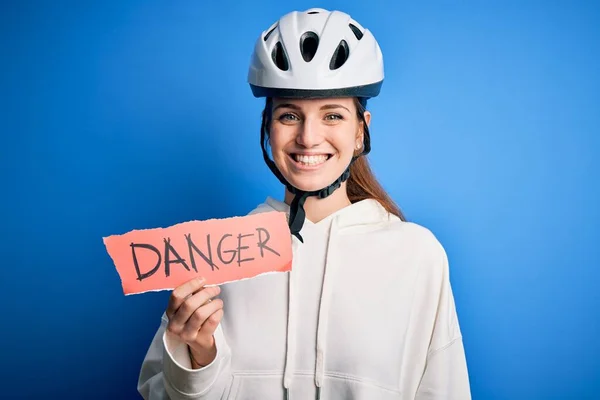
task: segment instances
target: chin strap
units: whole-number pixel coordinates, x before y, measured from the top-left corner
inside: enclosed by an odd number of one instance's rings
[[[358,156],[354,156],[351,161],[350,164],[344,172],[335,182],[323,189],[315,191],[303,191],[289,185],[283,178],[273,162],[267,157],[266,161],[272,171],[286,186],[288,190],[295,195],[290,206],[290,212],[288,224],[289,225],[291,234],[295,236],[303,243],[303,239],[300,233],[306,219],[306,215],[304,205],[309,196],[316,196],[321,199],[328,197],[336,190],[341,187],[342,182],[346,181],[350,176],[350,167],[358,158]]]
[[[347,180],[350,175],[350,167],[358,157],[354,157],[346,170],[334,183],[323,189],[316,191],[309,192],[303,191],[293,188],[295,196],[290,207],[290,212],[289,225],[291,233],[299,239],[303,244],[303,239],[299,232],[300,232],[305,220],[305,215],[304,204],[308,196],[317,196],[321,199],[325,198],[332,194],[337,189],[341,187],[341,183]]]
[[[289,221],[289,225],[291,233],[299,239],[303,244],[303,239],[299,232],[301,229],[305,220],[305,215],[304,204],[309,195],[309,192],[302,192],[296,194],[291,204],[290,211]]]

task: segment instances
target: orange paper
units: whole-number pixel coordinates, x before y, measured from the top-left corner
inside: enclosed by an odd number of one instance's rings
[[[254,277],[265,273],[290,271],[292,262],[291,238],[285,213],[274,211],[242,217],[185,222],[166,228],[135,230],[122,235],[115,235],[103,238],[105,246],[115,265],[122,282],[124,295],[141,293],[151,291],[170,290],[195,277],[204,276],[207,285],[220,284]]]

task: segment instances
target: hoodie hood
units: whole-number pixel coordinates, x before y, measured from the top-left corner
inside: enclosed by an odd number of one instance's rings
[[[331,214],[322,220],[315,223],[307,219],[306,222],[309,225],[327,225],[331,220],[336,219],[338,228],[342,229],[351,228],[366,228],[371,227],[376,228],[380,225],[395,220],[400,220],[397,216],[390,214],[376,199],[365,199],[347,206]],[[286,213],[289,217],[290,210],[290,206],[284,202],[268,196],[264,203],[257,207],[254,212],[278,211]]]

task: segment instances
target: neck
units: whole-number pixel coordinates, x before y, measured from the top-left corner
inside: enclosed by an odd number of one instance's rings
[[[317,223],[328,216],[341,209],[350,205],[351,204],[346,191],[346,182],[343,182],[340,188],[336,190],[329,196],[323,199],[321,199],[316,196],[309,196],[304,205],[304,209],[306,213],[306,218],[312,222]],[[294,195],[286,189],[285,192],[285,203],[291,205]]]

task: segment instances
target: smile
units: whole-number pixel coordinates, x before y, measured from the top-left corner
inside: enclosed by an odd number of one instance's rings
[[[290,159],[294,162],[294,165],[301,169],[314,169],[319,167],[329,160],[333,156],[330,154],[316,154],[312,155],[298,154],[289,154]]]

